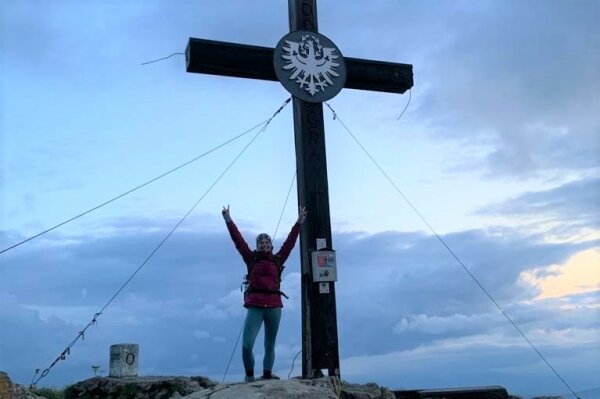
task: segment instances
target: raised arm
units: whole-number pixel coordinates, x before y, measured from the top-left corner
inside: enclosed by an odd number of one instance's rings
[[[253,257],[253,251],[251,250],[231,218],[229,208],[229,204],[226,209],[223,205],[222,215],[226,223],[227,228],[234,243],[236,248],[241,255],[245,263],[248,264],[252,261]]]
[[[298,218],[296,222],[292,228],[287,238],[283,244],[281,248],[277,254],[283,264],[287,259],[291,251],[295,245],[296,241],[301,229],[301,226],[304,222],[307,216],[307,212],[304,206],[299,206],[299,214]]]

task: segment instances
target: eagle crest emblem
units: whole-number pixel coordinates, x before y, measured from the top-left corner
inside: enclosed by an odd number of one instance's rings
[[[333,85],[332,77],[339,77],[339,73],[335,69],[341,65],[336,60],[340,57],[336,53],[336,47],[326,47],[320,43],[319,37],[311,33],[301,34],[301,39],[297,41],[286,40],[282,48],[283,51],[281,56],[285,61],[282,67],[286,70],[291,70],[290,80],[294,80],[297,85],[312,96],[320,92],[324,92],[326,87]]]

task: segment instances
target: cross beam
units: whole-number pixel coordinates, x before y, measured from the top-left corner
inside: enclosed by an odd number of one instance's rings
[[[329,290],[320,291],[319,283],[313,282],[311,268],[311,252],[317,249],[317,239],[325,239],[326,247],[333,248],[330,220],[323,113],[322,102],[305,102],[295,97],[293,102],[298,196],[298,203],[306,206],[309,216],[303,225],[300,240],[302,284],[302,348],[303,378],[313,378],[322,376],[322,369],[327,369],[330,376],[340,376],[335,290],[335,282],[327,283]],[[187,72],[277,81],[273,63],[274,48],[263,47],[190,38],[186,52]],[[413,86],[412,65],[350,58],[345,58],[346,68],[346,88],[395,93],[403,93]],[[303,31],[318,32],[317,23],[316,0],[288,0],[290,31]]]
[[[278,81],[274,70],[273,61],[274,48],[264,47],[194,38],[190,38],[186,51],[186,70],[189,72],[273,81]],[[362,59],[345,57],[347,77],[345,88],[394,93],[402,94],[413,86],[413,80],[412,65],[408,64],[366,60]]]

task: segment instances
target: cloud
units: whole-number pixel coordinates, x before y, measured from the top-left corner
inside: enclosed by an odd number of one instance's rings
[[[600,291],[600,249],[596,248],[579,252],[573,255],[563,265],[551,265],[541,268],[537,268],[523,272],[521,278],[531,284],[538,287],[541,292],[536,299],[558,298],[578,294]]]
[[[598,228],[600,224],[600,177],[590,177],[569,182],[547,190],[531,192],[527,192],[498,204],[486,207],[479,212],[483,213],[525,216],[542,216],[557,218],[566,221],[575,219],[581,222],[586,222],[589,227]]]
[[[552,372],[531,349],[524,340],[501,333],[462,336],[457,338],[441,339],[412,349],[401,351],[393,351],[378,355],[347,356],[342,359],[341,366],[347,377],[353,381],[367,382],[370,375],[377,375],[379,383],[394,387],[406,389],[419,389],[441,387],[499,385],[507,387],[509,392],[533,395],[545,392],[563,392],[565,388]],[[562,364],[558,371],[577,388],[589,387],[590,383],[578,373],[582,370],[600,371],[596,358],[600,352],[597,340],[592,338],[599,330],[583,331],[572,329],[566,329],[555,334],[569,336],[568,350],[564,352],[561,360],[556,350],[547,350],[552,346],[542,345],[538,346],[552,364]],[[534,378],[536,382],[535,388],[528,382]]]
[[[451,32],[430,55],[433,62],[417,67],[421,77],[422,97],[416,96],[417,114],[429,119],[431,130],[437,139],[457,141],[458,145],[454,167],[464,170],[476,168],[488,176],[513,176],[528,177],[565,170],[580,171],[598,167],[600,121],[593,110],[600,108],[600,101],[595,94],[600,90],[600,57],[591,48],[597,47],[600,32],[591,15],[599,12],[598,3],[578,1],[576,5],[555,1],[543,7],[521,7],[518,2],[484,3],[477,8],[467,3],[457,6],[451,19],[446,20],[446,31]]]
[[[54,316],[45,318],[41,318],[38,311],[25,307],[15,296],[2,289],[0,293],[0,326],[0,369],[7,372],[21,384],[29,384],[34,374],[36,367],[43,369],[48,366],[67,345],[67,337],[77,331],[81,330],[82,326],[71,324]],[[70,355],[69,362],[60,362],[60,366],[67,365],[68,372],[73,370],[72,361],[78,362],[77,355],[74,360]],[[57,366],[55,370],[61,367]]]
[[[196,330],[195,332],[194,330],[193,336],[198,339],[205,339],[210,337],[210,333],[206,331],[200,330]]]
[[[243,293],[238,289],[229,292],[226,296],[217,299],[215,302],[211,302],[204,305],[197,311],[197,316],[204,318],[224,319],[232,317],[240,317],[245,314],[244,310],[240,306],[243,302]]]
[[[191,228],[176,232],[110,305],[87,334],[85,342],[79,342],[68,359],[53,370],[47,381],[57,385],[90,375],[90,364],[106,365],[108,347],[115,342],[140,343],[141,373],[178,374],[198,370],[219,380],[234,348],[239,352],[235,345],[245,317],[240,285],[245,268],[225,231],[204,231]],[[477,349],[463,365],[472,367],[485,356],[504,356],[494,349],[498,344],[480,337],[505,336],[513,340],[516,333],[476,285],[434,237],[418,232],[388,232],[373,234],[357,232],[336,234],[339,274],[336,290],[340,353],[345,360],[414,351],[421,347],[465,344],[474,339],[487,350]],[[169,229],[170,223],[152,223],[147,220],[128,219],[126,223],[109,223],[112,227],[101,234],[62,237],[58,232],[52,238],[4,255],[2,291],[8,300],[3,319],[2,347],[11,348],[25,345],[23,330],[48,335],[37,341],[47,354],[40,359],[38,350],[12,358],[12,349],[4,359],[14,359],[1,365],[18,381],[29,383],[31,363],[42,366],[65,346],[126,280]],[[574,254],[597,248],[598,242],[572,243],[547,243],[506,228],[447,233],[444,239],[520,326],[549,348],[576,345],[573,334],[587,344],[594,330],[599,328],[597,300],[572,293],[565,297],[534,300],[545,288],[522,279],[522,273],[555,265],[571,265]],[[291,297],[285,303],[278,341],[277,370],[285,374],[301,344],[300,285],[299,257],[296,249],[288,261],[281,288]],[[243,374],[241,362],[234,361],[228,378]],[[262,355],[262,345],[257,345],[255,355],[259,360]],[[554,276],[540,271],[539,278]]]
[[[463,305],[488,307],[489,303],[472,279],[436,238],[420,234],[387,232],[363,237],[355,234],[340,235],[338,247],[339,264],[346,266],[339,283],[346,292],[359,295],[366,289],[374,294],[373,299],[381,298],[394,303],[401,309],[418,305],[429,312],[435,310],[427,305],[435,301],[446,302],[445,309],[450,310]],[[485,230],[474,230],[444,235],[444,240],[472,273],[499,300],[535,297],[537,291],[519,280],[519,275],[523,270],[554,263],[552,259],[560,259],[560,263],[564,262],[576,247],[582,249],[594,246],[593,242],[582,244],[551,244],[540,241],[534,236],[524,236],[510,229],[496,228]],[[404,306],[406,296],[412,299]],[[434,294],[435,299],[423,293]],[[393,291],[388,287],[396,287]]]
[[[490,215],[514,218],[519,218],[522,222],[530,222],[531,228],[540,231],[548,238],[555,237],[559,239],[577,239],[582,240],[597,235],[600,227],[600,177],[595,176],[570,181],[560,185],[544,190],[526,192],[502,202],[480,208],[476,213],[482,215]]]
[[[489,319],[493,318],[497,320],[499,316],[490,316],[489,314],[473,315],[454,314],[446,317],[435,316],[429,316],[425,314],[418,314],[406,318],[402,318],[393,328],[394,333],[399,334],[409,331],[419,331],[427,334],[438,335],[454,331],[458,331],[465,332],[468,328],[474,324],[486,323],[489,327]]]

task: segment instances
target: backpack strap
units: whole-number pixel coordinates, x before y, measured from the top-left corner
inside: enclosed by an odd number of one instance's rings
[[[259,257],[258,251],[254,250],[253,252],[253,256],[251,261],[248,265],[247,263],[247,268],[248,276],[249,276],[251,272],[253,267],[256,263],[258,261],[258,257]]]
[[[290,299],[289,298],[284,292],[280,290],[276,290],[260,289],[249,287],[247,292],[250,293],[255,293],[272,294],[281,295],[285,297],[286,299]]]

